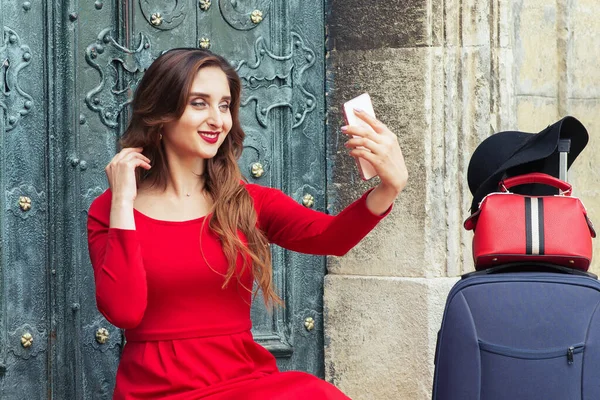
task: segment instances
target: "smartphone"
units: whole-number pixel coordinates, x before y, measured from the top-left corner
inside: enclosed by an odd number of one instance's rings
[[[370,97],[368,93],[365,93],[350,100],[343,105],[343,111],[347,125],[354,126],[364,126],[372,129],[367,123],[362,120],[354,113],[353,109],[360,109],[371,116],[375,117],[375,115]],[[364,159],[356,156],[356,162],[361,178],[366,181],[378,175],[371,163]]]

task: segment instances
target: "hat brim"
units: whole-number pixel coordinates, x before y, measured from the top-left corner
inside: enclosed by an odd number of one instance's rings
[[[488,194],[498,190],[499,183],[507,171],[519,167],[525,168],[527,164],[543,160],[542,165],[536,165],[537,171],[549,174],[553,176],[558,176],[559,165],[558,157],[550,157],[556,153],[559,139],[571,139],[571,146],[568,155],[567,167],[568,169],[587,144],[589,137],[587,131],[581,122],[572,116],[567,116],[537,134],[528,134],[532,137],[527,140],[479,186],[474,195],[470,210],[475,213],[481,200]]]

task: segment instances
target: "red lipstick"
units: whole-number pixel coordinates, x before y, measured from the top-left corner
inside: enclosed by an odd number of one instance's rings
[[[200,131],[199,134],[202,139],[208,143],[211,144],[217,143],[219,135],[219,132],[205,131]]]

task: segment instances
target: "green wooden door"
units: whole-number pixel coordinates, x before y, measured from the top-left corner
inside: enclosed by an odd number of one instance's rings
[[[86,230],[87,210],[93,199],[108,187],[103,170],[116,151],[116,144],[127,122],[127,104],[144,71],[161,52],[174,47],[207,47],[229,59],[242,77],[244,88],[241,116],[247,135],[240,167],[251,182],[283,189],[299,202],[316,209],[325,209],[324,84],[324,33],[322,0],[207,0],[161,1],[139,0],[34,1],[0,0],[0,27],[4,28],[0,49],[0,179],[4,193],[0,198],[0,399],[110,399],[123,338],[121,331],[108,323],[95,309],[93,274],[87,253]],[[252,310],[255,338],[277,356],[281,370],[296,369],[323,376],[322,283],[325,266],[324,258],[296,254],[273,247],[275,281],[288,306],[267,314],[259,298]]]

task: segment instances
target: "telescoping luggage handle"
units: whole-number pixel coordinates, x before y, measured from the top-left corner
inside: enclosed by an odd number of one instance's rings
[[[528,184],[543,184],[555,187],[560,190],[562,195],[570,196],[572,191],[572,185],[564,181],[543,173],[534,172],[505,179],[499,183],[500,190],[504,192],[508,192],[510,188],[521,185]]]
[[[568,182],[568,154],[570,151],[571,139],[560,139],[558,144],[559,160],[559,179],[563,181]]]

